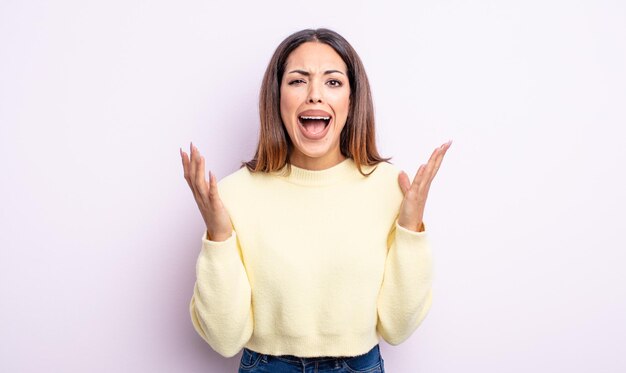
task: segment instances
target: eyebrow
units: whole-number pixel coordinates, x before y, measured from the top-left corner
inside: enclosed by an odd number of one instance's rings
[[[306,71],[297,69],[298,70],[293,70],[288,73],[298,73],[309,77],[310,73]],[[345,75],[342,71],[336,70],[328,70],[324,72],[324,75],[326,75],[334,73],[339,73],[343,75]]]

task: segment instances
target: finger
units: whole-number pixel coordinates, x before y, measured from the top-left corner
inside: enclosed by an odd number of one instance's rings
[[[190,166],[189,170],[189,174],[190,180],[193,186],[193,184],[195,179],[196,167],[196,153],[194,149],[194,147],[192,143],[190,143],[190,161],[189,166]]]
[[[438,152],[437,157],[433,161],[433,166],[429,173],[427,178],[424,183],[425,188],[428,189],[437,173],[445,155],[451,144],[451,140],[450,142],[445,143],[438,148],[437,147]]]
[[[434,170],[430,180],[431,181],[433,180],[439,169],[445,155],[451,144],[451,139],[450,141],[446,143],[441,146],[442,151],[440,152],[439,156],[436,161]]]
[[[197,182],[198,172],[200,160],[200,154],[196,146],[190,144],[191,151],[190,160],[190,173],[189,171],[191,186],[192,190],[196,199],[201,198]]]
[[[426,170],[426,165],[422,164],[418,169],[414,177],[413,181],[411,185],[411,188],[418,190],[424,176],[425,168]]]
[[[406,194],[410,187],[410,183],[408,175],[403,171],[402,170],[398,176],[398,182],[403,194]]]
[[[199,156],[197,173],[196,174],[196,187],[199,194],[204,200],[208,200],[209,188],[206,182],[205,175],[205,160],[203,156]]]
[[[436,160],[440,154],[441,152],[441,147],[436,147],[438,148],[435,148],[428,161],[426,165],[426,168],[427,174],[431,172],[435,164]]]
[[[218,189],[216,176],[211,172],[209,174],[210,189],[209,187],[209,197],[213,200],[219,200],[219,193]]]
[[[186,153],[181,150],[183,149],[180,149],[180,150],[182,161],[184,172],[184,177],[188,184],[191,189],[191,184],[189,175],[190,165],[189,159]],[[192,191],[193,193],[193,188]]]
[[[445,147],[444,149],[445,144],[436,148],[433,152],[426,166],[425,174],[421,181],[420,185],[420,189],[425,187],[427,188],[434,177],[435,170],[437,163],[444,151]]]

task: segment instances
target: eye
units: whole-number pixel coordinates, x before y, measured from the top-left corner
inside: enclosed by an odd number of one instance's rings
[[[328,84],[332,87],[340,87],[344,84],[341,81],[334,79],[330,80],[326,83]]]
[[[303,81],[305,80],[300,79],[296,79],[288,82],[289,85],[298,85],[305,82]]]

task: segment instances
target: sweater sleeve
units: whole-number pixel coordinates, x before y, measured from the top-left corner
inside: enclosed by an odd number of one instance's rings
[[[383,280],[379,294],[377,306],[378,316],[377,331],[390,345],[397,345],[408,339],[421,323],[426,316],[431,306],[432,298],[432,259],[426,231],[418,232],[409,230],[399,225],[396,220],[389,235],[388,249]]]
[[[198,334],[217,352],[225,357],[232,357],[240,351],[252,335],[253,327],[253,318],[251,304],[251,290],[246,271],[241,258],[239,244],[234,230],[232,235],[227,240],[219,242],[207,240],[205,231],[202,238],[202,247],[196,265],[196,280],[190,304],[190,312],[193,325]]]

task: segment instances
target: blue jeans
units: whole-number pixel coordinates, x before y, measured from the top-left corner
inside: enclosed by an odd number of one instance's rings
[[[291,355],[282,355],[278,356],[259,353],[244,347],[239,369],[239,373],[326,373],[330,372],[337,373],[384,373],[384,361],[380,353],[379,345],[378,344],[365,354],[353,357],[323,357],[301,358]]]

